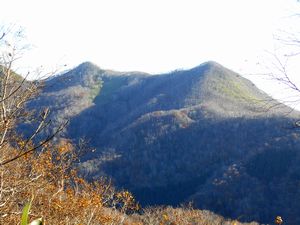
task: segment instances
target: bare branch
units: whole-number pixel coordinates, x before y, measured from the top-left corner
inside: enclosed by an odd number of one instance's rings
[[[1,40],[5,37],[6,33],[4,32],[3,31],[1,38],[0,36],[0,40]]]
[[[42,142],[38,145],[24,152],[23,152],[16,156],[11,158],[11,159],[6,160],[0,163],[0,167],[12,162],[32,152],[38,149],[42,146],[43,146],[53,139],[53,138],[67,126],[68,122],[67,120],[67,122],[63,124],[50,136],[49,136]]]

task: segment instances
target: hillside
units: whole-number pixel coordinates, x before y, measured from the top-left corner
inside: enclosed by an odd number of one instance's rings
[[[53,120],[57,123],[70,118],[70,125],[61,136],[77,141],[83,137],[97,150],[82,156],[81,171],[90,179],[103,175],[111,177],[117,186],[127,188],[132,191],[143,205],[169,204],[175,206],[192,200],[197,208],[208,209],[227,217],[236,218],[243,221],[271,222],[278,213],[287,219],[287,224],[299,224],[300,193],[297,187],[300,173],[299,134],[296,129],[290,129],[299,115],[286,106],[272,107],[278,103],[258,89],[248,80],[215,62],[207,62],[189,70],[176,71],[167,74],[153,75],[137,72],[119,72],[103,70],[91,63],[87,62],[64,74],[46,81],[46,88],[39,98],[30,103],[29,107],[49,106],[52,110]]]

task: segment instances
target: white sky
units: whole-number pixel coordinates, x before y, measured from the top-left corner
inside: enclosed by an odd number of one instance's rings
[[[22,61],[24,69],[42,65],[49,67],[66,64],[71,68],[84,61],[92,61],[102,68],[124,71],[136,70],[152,73],[159,73],[181,68],[190,68],[196,66],[205,61],[214,60],[242,74],[254,73],[254,65],[261,60],[266,50],[274,51],[274,40],[273,36],[278,30],[288,26],[287,17],[300,10],[300,4],[295,0],[94,0],[51,0],[46,1],[30,0],[1,0],[0,23],[13,23],[24,27],[29,41],[34,47]],[[274,88],[256,76],[250,77],[257,85],[269,93],[275,94]]]

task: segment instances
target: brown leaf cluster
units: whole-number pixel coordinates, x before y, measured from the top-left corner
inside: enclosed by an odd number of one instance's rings
[[[120,215],[138,210],[139,208],[132,195],[126,191],[116,191],[108,181],[104,179],[95,182],[89,183],[79,176],[73,164],[76,160],[76,155],[74,149],[68,144],[56,147],[48,145],[42,152],[36,153],[31,153],[0,168],[0,224],[18,224],[20,220],[22,210],[25,204],[33,198],[30,216],[31,220],[36,218],[43,217],[48,224],[118,224],[121,219]],[[11,147],[5,150],[11,154],[16,154],[18,151]]]

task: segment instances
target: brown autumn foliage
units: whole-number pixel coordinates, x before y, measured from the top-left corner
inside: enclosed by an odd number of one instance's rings
[[[61,146],[53,146],[49,145],[41,152],[36,153],[32,152],[19,159],[12,162],[4,166],[0,167],[0,224],[18,224],[20,219],[23,206],[33,198],[30,216],[31,220],[36,218],[43,217],[48,224],[119,224],[121,218],[119,214],[123,214],[140,209],[129,192],[123,191],[117,192],[107,181],[103,180],[91,183],[88,183],[83,179],[78,176],[76,169],[73,168],[73,164],[76,160],[76,155],[74,149],[68,144]],[[6,150],[11,154],[17,154],[16,149],[12,148]],[[109,207],[121,213],[113,213],[108,211]]]

